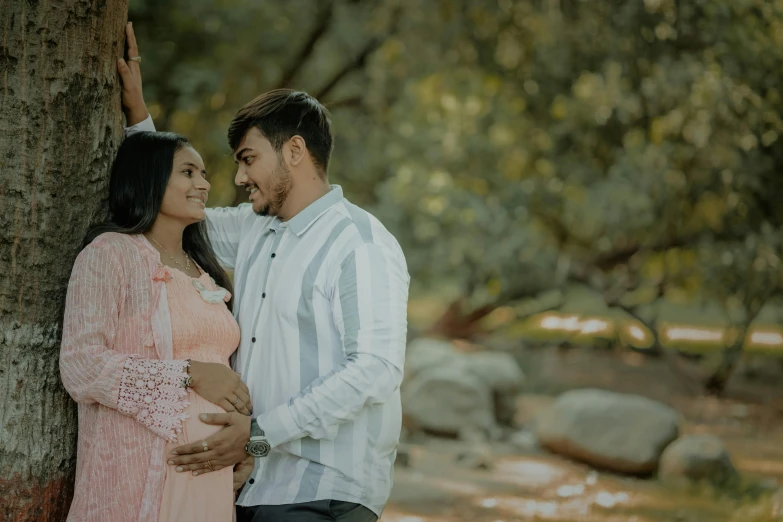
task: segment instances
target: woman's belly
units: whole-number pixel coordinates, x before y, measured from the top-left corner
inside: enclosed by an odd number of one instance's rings
[[[232,522],[234,512],[233,471],[232,466],[194,477],[191,472],[176,472],[173,466],[167,465],[166,475],[159,514],[159,522]],[[211,403],[190,389],[188,399],[190,403],[186,410],[189,417],[184,422],[177,442],[167,444],[166,453],[167,458],[173,449],[184,444],[198,443],[219,431],[223,427],[205,424],[197,417],[202,413],[225,413],[222,408]]]
[[[179,446],[201,441],[207,438],[221,430],[223,426],[206,424],[199,419],[199,415],[203,413],[226,413],[223,408],[208,401],[191,389],[188,394],[189,405],[186,407],[185,412],[189,417],[182,423],[182,432],[177,434],[177,441],[167,445],[167,457],[171,450]]]

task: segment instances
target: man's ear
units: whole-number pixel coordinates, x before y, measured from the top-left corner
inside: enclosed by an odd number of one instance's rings
[[[296,135],[288,140],[284,147],[284,157],[289,165],[290,166],[298,166],[304,159],[307,153],[306,142],[301,136]]]

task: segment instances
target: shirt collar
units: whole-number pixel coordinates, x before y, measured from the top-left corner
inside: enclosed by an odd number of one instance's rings
[[[308,228],[333,206],[338,203],[343,199],[343,193],[342,188],[338,185],[330,185],[330,191],[309,205],[288,221],[290,228],[297,236],[301,236]]]

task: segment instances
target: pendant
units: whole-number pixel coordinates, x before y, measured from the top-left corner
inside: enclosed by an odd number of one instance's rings
[[[199,292],[202,299],[209,304],[217,304],[223,302],[228,294],[228,291],[218,286],[216,290],[209,291],[200,280],[196,279],[191,279],[194,286]]]

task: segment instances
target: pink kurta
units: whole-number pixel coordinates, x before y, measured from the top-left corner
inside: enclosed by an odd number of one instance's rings
[[[171,319],[174,358],[195,360],[228,365],[228,359],[240,340],[239,326],[223,302],[211,304],[203,300],[193,284],[193,279],[178,270],[171,270],[172,278],[166,283]],[[159,522],[229,522],[233,519],[234,505],[232,469],[228,468],[194,477],[190,472],[178,473],[169,465],[167,471],[162,499]],[[219,431],[222,427],[205,424],[197,416],[202,413],[223,413],[222,408],[209,402],[191,390],[189,394],[189,405],[186,410],[189,417],[185,421],[177,443],[169,443],[166,451],[167,455],[178,445],[200,441]],[[199,279],[208,290],[216,289],[208,274],[203,274]]]
[[[188,395],[181,386],[187,362],[173,359],[171,318],[165,282],[171,277],[171,270],[161,264],[159,254],[143,236],[106,233],[97,238],[79,254],[73,268],[67,294],[60,357],[61,376],[65,388],[78,404],[78,446],[74,496],[67,522],[154,522],[158,520],[167,469],[165,458],[166,443],[175,441],[186,415]]]

